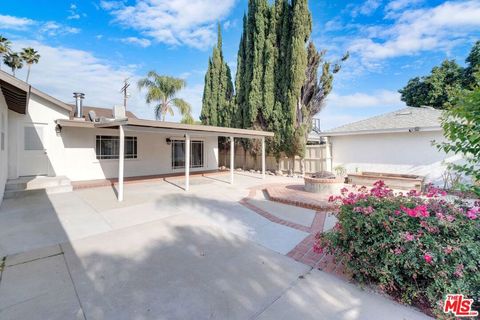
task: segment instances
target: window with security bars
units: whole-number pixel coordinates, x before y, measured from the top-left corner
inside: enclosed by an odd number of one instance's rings
[[[191,140],[190,155],[190,168],[200,168],[204,166],[204,141]],[[185,140],[172,140],[172,169],[178,169],[185,168]]]
[[[108,136],[96,135],[96,158],[100,160],[101,159],[119,159],[119,136]],[[124,151],[125,159],[137,159],[137,137],[125,137],[125,149]]]

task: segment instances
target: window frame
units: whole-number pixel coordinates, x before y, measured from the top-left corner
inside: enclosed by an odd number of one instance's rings
[[[204,140],[191,140],[190,143],[190,168],[193,169],[204,168],[205,166],[205,144]],[[185,140],[183,139],[171,139],[171,166],[173,170],[185,169],[185,159],[183,159],[183,165],[175,165],[175,144],[178,143],[183,144],[183,152],[185,156]],[[200,160],[201,164],[195,164],[195,166],[192,162],[193,156],[193,144],[198,144],[200,145],[201,155]]]
[[[119,160],[119,136],[105,135],[95,135],[95,149],[96,159],[101,161],[104,160]],[[129,160],[138,159],[138,140],[137,136],[125,136],[124,160]],[[107,141],[112,143],[111,150],[111,152],[106,152],[101,148],[105,146],[102,145],[102,141]],[[129,153],[128,152],[130,148],[133,152]],[[132,143],[131,147],[128,146]]]

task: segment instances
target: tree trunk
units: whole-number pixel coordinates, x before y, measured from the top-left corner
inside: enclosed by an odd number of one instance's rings
[[[29,82],[29,78],[31,69],[31,65],[29,63],[28,67],[26,80],[27,84]]]
[[[293,175],[295,172],[295,156],[291,156],[293,157],[290,157],[290,165],[291,163],[288,174],[291,175]]]
[[[300,160],[300,171],[302,176],[305,176],[305,160],[306,159],[302,158]]]

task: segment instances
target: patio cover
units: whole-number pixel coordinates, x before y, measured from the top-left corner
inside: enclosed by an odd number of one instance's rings
[[[185,136],[185,191],[189,191],[190,163],[190,136],[222,136],[230,138],[230,183],[233,184],[234,180],[234,138],[248,138],[261,139],[262,143],[262,178],[265,179],[265,138],[274,136],[274,132],[233,128],[220,127],[200,125],[195,125],[131,118],[126,118],[120,120],[106,121],[97,123],[86,121],[59,119],[56,121],[58,128],[66,127],[89,128],[99,128],[118,129],[120,144],[119,148],[118,183],[118,200],[123,201],[124,194],[123,190],[124,172],[124,149],[125,131],[178,134]]]

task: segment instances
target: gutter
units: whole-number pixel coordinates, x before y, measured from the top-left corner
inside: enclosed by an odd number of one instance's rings
[[[319,135],[321,137],[347,136],[354,135],[367,135],[371,134],[394,133],[404,133],[427,132],[431,132],[442,131],[442,126],[430,126],[428,127],[420,127],[398,128],[384,129],[362,130],[353,131],[335,132],[320,132]]]

